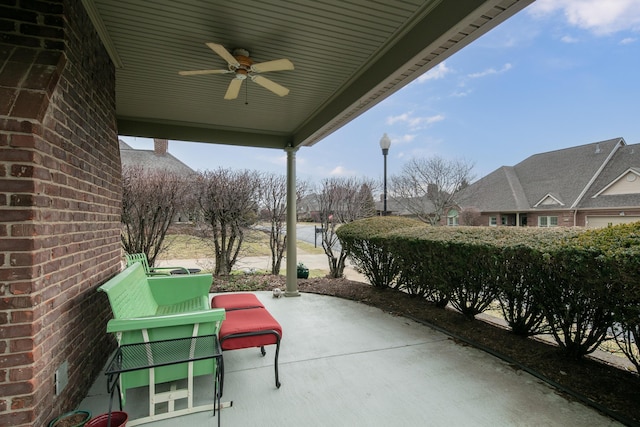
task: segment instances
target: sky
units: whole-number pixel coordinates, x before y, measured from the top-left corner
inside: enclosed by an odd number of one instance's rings
[[[297,178],[314,183],[336,176],[365,177],[381,181],[383,177],[383,156],[378,142],[385,132],[392,140],[387,161],[389,177],[398,174],[407,160],[415,157],[428,158],[435,156],[472,163],[474,179],[478,179],[503,166],[512,166],[534,154],[621,137],[629,144],[640,143],[640,0],[539,0],[478,39],[351,122],[311,147],[302,147],[297,153]],[[169,152],[195,170],[224,168],[247,169],[286,174],[286,155],[284,151],[186,142],[170,140]],[[136,149],[153,149],[153,140],[145,138],[120,137]]]

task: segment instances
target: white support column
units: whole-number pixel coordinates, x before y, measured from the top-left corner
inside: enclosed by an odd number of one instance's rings
[[[288,147],[284,150],[287,152],[287,213],[286,234],[287,238],[286,259],[286,273],[287,271],[285,297],[289,297],[300,296],[297,285],[297,250],[296,246],[297,238],[296,230],[297,222],[296,193],[296,156],[297,148]]]

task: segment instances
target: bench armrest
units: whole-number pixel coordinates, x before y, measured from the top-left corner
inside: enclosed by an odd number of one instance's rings
[[[209,309],[200,311],[177,314],[134,318],[116,319],[110,320],[107,325],[107,332],[116,333],[114,332],[135,331],[145,329],[149,329],[185,325],[189,325],[197,323],[218,322],[225,319],[225,309]]]
[[[211,274],[195,274],[191,275],[159,276],[146,277],[153,296],[158,305],[169,305],[203,296],[208,295],[213,281]]]

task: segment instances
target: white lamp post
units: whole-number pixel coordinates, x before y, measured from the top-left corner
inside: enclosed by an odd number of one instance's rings
[[[383,136],[380,140],[380,147],[381,147],[384,160],[384,185],[383,206],[383,216],[387,216],[387,157],[391,143],[390,139],[385,132]]]

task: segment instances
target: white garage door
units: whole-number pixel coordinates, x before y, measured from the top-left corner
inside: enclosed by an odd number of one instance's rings
[[[640,217],[636,216],[587,216],[587,228],[600,228],[618,224],[629,223],[633,222],[640,221]]]

